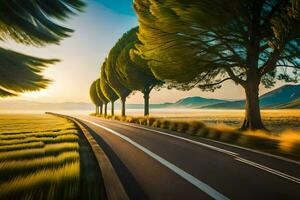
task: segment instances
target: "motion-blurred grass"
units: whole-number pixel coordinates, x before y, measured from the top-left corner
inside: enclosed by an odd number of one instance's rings
[[[0,199],[81,199],[83,194],[88,194],[87,199],[99,199],[101,195],[101,189],[91,191],[95,184],[99,186],[99,179],[98,169],[87,143],[76,127],[71,121],[50,115],[0,115]],[[81,166],[83,160],[89,159],[90,164]],[[85,176],[94,173],[93,178],[86,180]]]
[[[234,129],[241,127],[244,118],[245,112],[244,110],[225,110],[199,109],[151,109],[151,117],[173,121],[184,121],[188,122],[193,121],[199,121],[204,123],[208,126],[214,127],[215,126],[223,126],[225,125]],[[263,121],[265,125],[270,131],[274,133],[283,131],[287,129],[292,129],[300,131],[300,109],[284,109],[278,110],[275,109],[271,110],[261,110],[262,116]],[[128,116],[143,117],[143,110],[134,111],[128,110]],[[121,111],[116,111],[117,113]]]

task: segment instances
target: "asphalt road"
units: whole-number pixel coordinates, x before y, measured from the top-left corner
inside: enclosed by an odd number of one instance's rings
[[[74,116],[78,119],[89,129],[96,140],[108,155],[130,198],[135,199],[220,199],[250,199],[277,200],[300,199],[300,164],[294,163],[234,147],[206,140],[202,140],[198,142],[194,142],[184,138],[172,135],[168,131],[156,129],[88,116]]]

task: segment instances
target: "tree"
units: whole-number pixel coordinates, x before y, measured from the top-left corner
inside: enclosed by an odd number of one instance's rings
[[[61,26],[56,23],[58,21],[63,21],[69,17],[77,11],[82,11],[84,4],[81,0],[76,0],[72,1],[66,0],[54,0],[50,2],[46,0],[28,1],[17,0],[13,1],[9,0],[2,0],[0,8],[0,41],[6,41],[11,39],[19,43],[27,45],[42,46],[49,44],[58,44],[60,40],[69,36],[72,31],[71,29]],[[52,59],[42,59],[22,54],[0,47],[0,97],[15,96],[22,92],[39,90],[44,88],[51,82],[40,74],[49,65],[59,61]]]
[[[114,102],[119,98],[117,94],[116,94],[112,88],[108,83],[106,74],[105,69],[106,71],[106,59],[101,68],[100,83],[100,87],[103,94],[111,103],[111,115],[114,116]]]
[[[102,103],[102,106],[100,108],[100,113],[102,116],[103,112],[103,104],[104,106],[104,115],[107,116],[107,105],[109,101],[104,95],[101,90],[101,88],[100,83],[101,83],[100,79],[97,79],[96,82],[96,89],[98,97]]]
[[[194,1],[180,0],[176,1],[168,0],[135,0],[134,7],[139,19],[140,30],[138,36],[142,44],[137,46],[137,53],[149,62],[150,67],[157,78],[174,83],[181,89],[189,89],[196,86],[207,91],[213,91],[221,86],[223,82],[230,80],[244,88],[246,96],[245,118],[242,129],[263,129],[264,126],[261,119],[259,103],[259,88],[260,82],[266,87],[272,87],[277,79],[289,82],[298,80],[300,65],[300,31],[300,5],[298,0],[241,0],[237,1],[225,0],[202,0]]]
[[[54,63],[58,60],[47,60],[25,55],[9,50],[0,47],[0,92],[0,97],[15,96],[19,93],[27,91],[34,91],[38,90],[42,88],[46,88],[50,81],[51,80],[46,79],[40,74],[44,69],[46,67],[50,64]]]
[[[131,90],[124,86],[122,82],[120,82],[119,78],[116,71],[116,63],[119,55],[122,50],[125,41],[121,39],[116,43],[116,44],[111,50],[108,57],[105,67],[105,69],[107,80],[108,83],[121,100],[122,106],[122,116],[125,116],[125,105],[127,96],[131,93]]]
[[[98,116],[99,112],[99,106],[101,109],[100,114],[102,114],[102,109],[103,103],[100,99],[97,93],[96,82],[97,81],[94,81],[91,86],[90,89],[90,97],[92,101],[96,108],[96,113]]]
[[[134,53],[135,45],[139,43],[138,39],[136,34],[138,30],[138,27],[136,27],[124,34],[120,41],[122,41],[121,51],[120,52],[116,62],[115,69],[120,81],[128,88],[133,91],[137,90],[142,92],[144,96],[144,115],[147,116],[149,115],[149,103],[150,93],[155,86],[161,86],[162,82],[156,79],[148,66],[147,61],[141,58],[138,54]]]

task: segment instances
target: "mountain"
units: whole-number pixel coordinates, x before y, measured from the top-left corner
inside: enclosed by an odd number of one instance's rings
[[[195,96],[193,97],[191,97],[183,98],[174,103],[168,103],[170,102],[159,104],[150,104],[150,108],[153,109],[173,108],[184,108],[197,109],[205,106],[212,105],[220,103],[226,103],[230,101],[218,99],[212,99]],[[145,105],[141,104],[128,104],[127,107],[129,109],[143,109]],[[120,105],[116,105],[117,108]]]
[[[0,111],[9,111],[13,110],[26,111],[44,111],[67,110],[87,110],[91,111],[94,110],[94,106],[89,103],[78,102],[80,103],[73,102],[57,103],[44,103],[27,101],[19,100],[0,100]],[[287,85],[283,86],[265,94],[260,97],[260,102],[261,108],[278,109],[296,109],[296,108],[300,109],[300,84],[298,85]],[[183,98],[174,103],[151,104],[150,108],[154,109],[173,108],[185,108],[196,109],[200,108],[209,109],[244,109],[245,101],[243,100],[234,101],[230,101],[219,99],[215,99],[205,98],[196,96],[192,97]],[[127,104],[127,109],[143,109],[145,105],[141,104]],[[115,106],[116,109],[120,109],[120,104],[117,103]]]
[[[4,100],[0,102],[0,111],[8,111],[12,110],[23,111],[39,111],[44,110],[42,111],[72,110],[94,110],[94,106],[89,103],[63,102],[65,103],[45,103],[29,101],[19,100]],[[173,108],[199,108],[205,106],[212,105],[218,103],[223,103],[228,101],[216,99],[208,99],[200,97],[188,97],[178,100],[177,102],[173,103],[151,104],[150,108],[154,109]],[[143,109],[145,105],[141,104],[126,104],[127,109]],[[117,102],[114,109],[120,109],[121,105]]]
[[[297,108],[297,102],[299,102],[300,98],[300,84],[298,85],[285,85],[272,91],[260,96],[260,104],[261,108],[277,108],[286,107]],[[203,108],[216,109],[243,109],[245,104],[245,100],[241,100],[237,101],[234,101],[230,102],[222,103],[206,106]],[[291,103],[294,102],[293,104]]]
[[[280,109],[300,109],[300,99],[284,104],[280,105],[275,108]]]
[[[167,106],[173,107],[177,107],[194,108],[200,108],[204,106],[207,106],[216,104],[221,103],[225,103],[229,102],[229,101],[217,99],[211,99],[195,96],[197,97],[189,97],[178,100],[176,103],[170,104]]]

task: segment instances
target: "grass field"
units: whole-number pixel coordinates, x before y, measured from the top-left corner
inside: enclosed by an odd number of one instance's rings
[[[213,110],[191,109],[151,109],[151,117],[160,118],[177,121],[200,121],[205,123],[206,125],[216,127],[239,128],[243,122],[244,114],[244,110]],[[295,109],[291,110],[284,109],[282,110],[262,110],[262,116],[264,123],[268,129],[272,132],[277,133],[282,131],[288,129],[300,130],[300,110]],[[133,116],[142,116],[142,112],[135,112],[131,111],[128,115]]]
[[[49,115],[37,115],[6,114],[0,116],[0,199],[101,199],[103,195],[100,187],[101,183],[100,176],[97,166],[89,146],[81,134],[72,122],[64,119]]]

